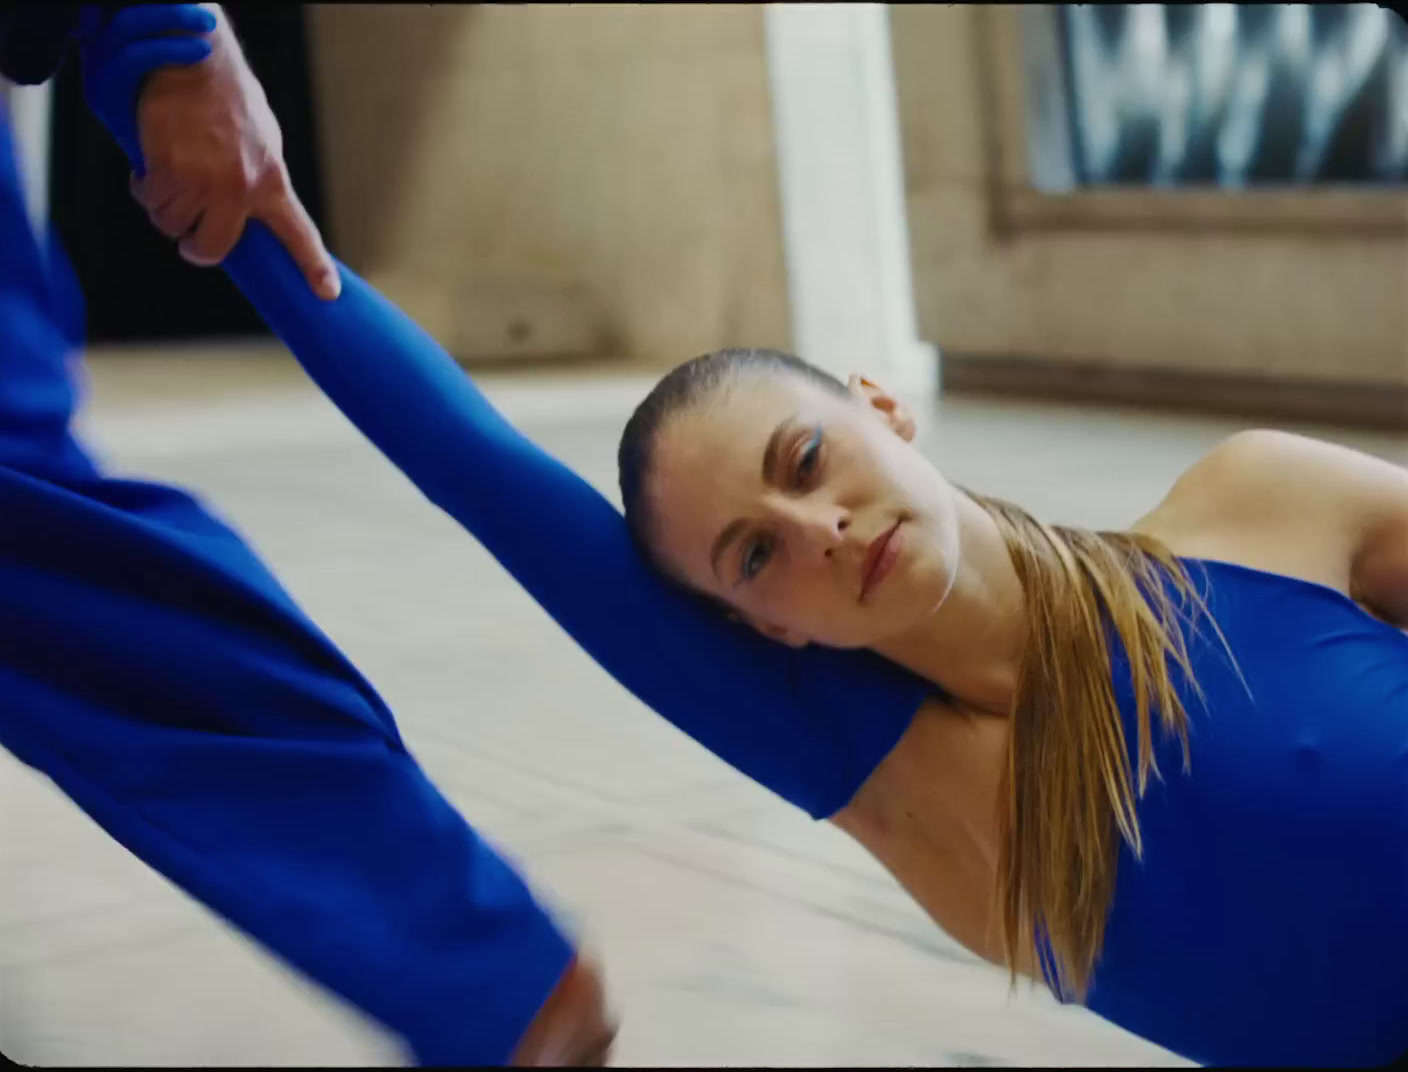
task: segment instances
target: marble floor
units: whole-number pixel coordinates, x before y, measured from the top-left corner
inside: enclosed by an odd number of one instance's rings
[[[741,778],[636,702],[579,652],[473,541],[431,507],[313,390],[287,356],[258,347],[197,353],[100,355],[91,360],[87,436],[112,468],[193,487],[249,537],[290,590],[385,694],[422,763],[465,813],[506,850],[603,958],[623,1025],[616,1058],[623,1065],[1171,1066],[1181,1061],[1088,1015],[1023,990],[1010,997],[1003,973],[978,963],[944,938],[860,849]],[[282,968],[135,861],[31,771],[0,755],[0,1050],[17,1062],[42,1065],[382,1065],[399,1061],[398,1049],[373,1026]],[[1149,507],[1180,469],[1237,424],[1224,420],[952,398],[934,411],[926,449],[961,483],[1016,499],[1052,520],[1119,526]],[[615,434],[648,380],[622,372],[485,374],[480,381],[509,417],[613,496]],[[1396,460],[1408,460],[1408,439],[1321,432]]]

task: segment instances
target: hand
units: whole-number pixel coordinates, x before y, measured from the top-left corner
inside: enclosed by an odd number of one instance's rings
[[[511,1064],[520,1067],[603,1067],[607,1064],[618,1027],[606,1008],[603,984],[599,969],[579,957],[574,959],[526,1031],[511,1059]]]
[[[181,257],[202,267],[220,263],[237,243],[249,218],[259,219],[283,242],[318,296],[333,300],[340,291],[340,277],[317,229],[293,189],[283,157],[282,133],[260,84],[247,65],[227,21],[215,5],[201,5],[218,17],[209,58],[192,66],[159,68],[148,77],[137,103],[137,127],[146,174],[132,179],[132,192],[161,233],[178,240]]]

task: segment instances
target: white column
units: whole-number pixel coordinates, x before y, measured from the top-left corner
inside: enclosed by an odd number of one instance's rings
[[[842,377],[860,371],[896,393],[933,396],[938,390],[938,352],[918,338],[909,253],[901,148],[887,5],[776,3],[763,6],[779,173],[784,244],[795,348],[802,357]]]
[[[47,232],[48,196],[52,107],[52,82],[35,86],[9,86],[8,105],[19,170],[28,214],[37,235]]]

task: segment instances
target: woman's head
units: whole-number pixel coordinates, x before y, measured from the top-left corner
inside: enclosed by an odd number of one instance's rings
[[[923,625],[948,596],[959,560],[958,502],[964,493],[994,521],[1024,594],[1027,634],[1012,708],[1002,846],[996,889],[1003,938],[1010,955],[1041,929],[1047,946],[1043,972],[1056,991],[1080,997],[1094,970],[1113,893],[1121,840],[1140,852],[1135,800],[1158,769],[1153,753],[1154,727],[1181,740],[1187,762],[1187,715],[1172,675],[1176,667],[1197,690],[1181,627],[1207,611],[1187,572],[1170,550],[1149,536],[1046,525],[1011,503],[956,490],[912,446],[913,421],[898,403],[874,385],[854,377],[848,386],[793,357],[768,350],[725,350],[680,365],[657,386],[629,421],[620,446],[620,476],[628,522],[647,555],[668,574],[730,608],[761,631],[785,641],[872,648]],[[1111,675],[1111,642],[1123,647],[1134,701],[1135,762],[1131,765],[1123,717]],[[878,541],[888,547],[885,578],[868,586]]]
[[[685,585],[722,603],[756,628],[789,644],[816,642],[835,647],[872,647],[921,623],[941,603],[951,584],[958,548],[953,489],[913,445],[914,422],[902,405],[877,386],[854,376],[849,386],[790,354],[757,349],[717,351],[679,366],[662,380],[632,415],[619,445],[620,480],[627,518],[638,541],[655,564]]]

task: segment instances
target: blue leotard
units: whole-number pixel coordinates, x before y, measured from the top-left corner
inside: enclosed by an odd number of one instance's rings
[[[1378,1063],[1408,1048],[1408,843],[1405,808],[1408,731],[1408,639],[1331,591],[1281,577],[1214,563],[1190,563],[1241,671],[1234,672],[1209,628],[1189,635],[1191,654],[1207,708],[1185,689],[1193,722],[1192,773],[1184,777],[1177,743],[1160,744],[1164,782],[1152,784],[1138,810],[1146,849],[1142,862],[1123,854],[1106,943],[1087,1005],[1109,1020],[1192,1059],[1211,1064]],[[333,401],[431,500],[459,520],[600,663],[655,710],[749,775],[818,816],[839,808],[902,733],[923,695],[922,684],[850,653],[795,652],[735,629],[649,572],[635,557],[622,517],[599,493],[510,428],[435,342],[344,267],[344,296],[330,305],[314,298],[288,256],[261,226],[252,225],[225,267]],[[1133,719],[1126,669],[1117,650],[1114,675],[1124,712]]]
[[[1222,1065],[1374,1065],[1408,1052],[1408,635],[1374,619],[1337,591],[1291,578],[1221,563],[1188,562],[1228,646],[1225,650],[1208,624],[1185,634],[1203,702],[1180,680],[1180,692],[1191,719],[1191,769],[1185,776],[1179,742],[1165,739],[1157,752],[1163,783],[1152,781],[1137,810],[1145,847],[1142,863],[1123,850],[1104,949],[1087,1003],[1092,1010],[1135,1033],[1202,1063]],[[1127,662],[1116,651],[1115,676],[1129,742],[1135,739]]]

